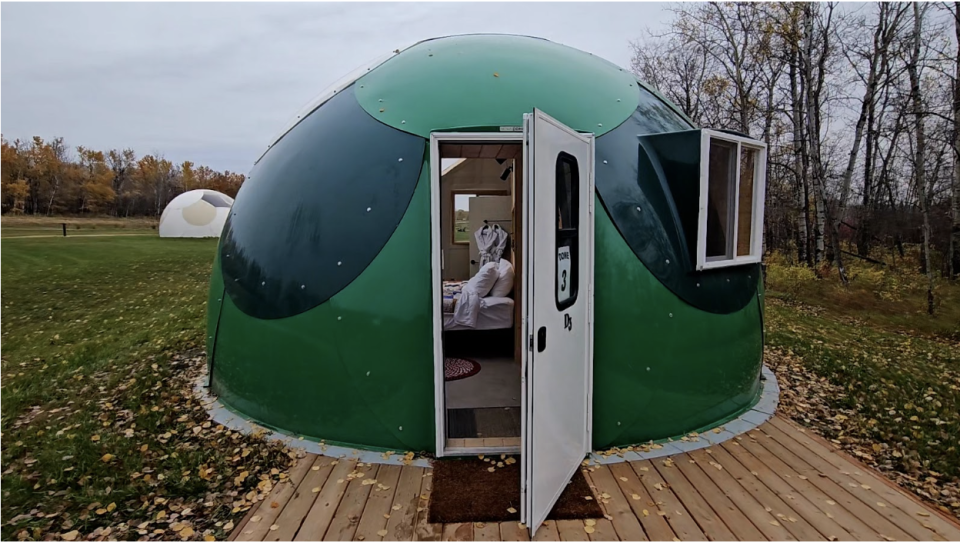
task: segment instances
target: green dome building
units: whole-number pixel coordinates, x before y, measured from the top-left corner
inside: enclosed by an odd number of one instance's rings
[[[672,438],[715,427],[753,407],[761,391],[763,311],[760,261],[766,148],[743,135],[698,128],[676,107],[625,70],[592,55],[542,39],[503,35],[465,35],[426,40],[358,71],[305,108],[256,163],[237,196],[221,236],[212,275],[208,307],[208,371],[210,388],[231,411],[291,435],[359,448],[455,455],[487,450],[525,451],[530,439],[584,440],[588,451]],[[506,242],[498,256],[486,250],[480,234],[503,232]]]

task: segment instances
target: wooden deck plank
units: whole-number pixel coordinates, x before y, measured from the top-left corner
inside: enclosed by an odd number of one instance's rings
[[[759,530],[739,508],[724,494],[697,465],[689,463],[689,458],[683,455],[676,457],[676,462],[673,468],[667,468],[660,466],[655,466],[661,474],[677,468],[723,521],[726,526],[741,540],[752,541],[757,541],[765,539],[763,531]]]
[[[362,474],[347,483],[347,488],[323,538],[324,541],[348,541],[353,539],[366,503],[371,491],[375,484],[362,484],[366,480],[376,480],[380,465],[365,464],[361,467],[358,462],[356,470]]]
[[[820,472],[807,464],[800,458],[793,454],[767,435],[755,430],[751,432],[745,440],[754,439],[756,443],[769,451],[774,456],[792,468],[797,474],[798,479],[801,475],[829,496],[834,501],[840,504],[852,514],[871,528],[879,538],[893,538],[899,540],[912,540],[912,537],[882,515],[865,504],[851,492],[857,489],[863,490],[856,484],[856,489],[838,484],[828,477],[820,476]]]
[[[509,438],[503,438],[503,442],[505,447],[520,447],[521,443],[520,441],[520,437],[513,437]]]
[[[494,447],[503,448],[503,438],[483,438],[483,442],[485,447]]]
[[[660,465],[654,465],[654,461],[645,460],[640,462],[631,462],[631,466],[651,498],[646,504],[650,509],[650,516],[662,517],[668,523],[678,539],[688,539],[694,541],[706,541],[710,539],[698,523],[697,518],[691,514],[664,476],[668,469],[662,466],[665,459],[661,458],[656,460]],[[686,481],[680,472],[671,473],[669,475]],[[715,531],[722,533],[723,522],[719,522]],[[672,466],[669,470],[674,470],[677,466]]]
[[[533,541],[560,541],[560,536],[556,522],[552,520],[545,520],[542,524],[533,537]],[[521,529],[529,536],[529,531],[525,527]],[[502,541],[508,541],[505,537]]]
[[[362,511],[359,523],[353,537],[359,540],[372,541],[379,541],[384,538],[379,534],[386,529],[386,525],[393,512],[391,508],[394,504],[402,466],[394,465],[381,465],[377,473],[377,483],[371,486],[370,492]]]
[[[279,529],[267,532],[262,541],[288,541],[293,539],[310,510],[319,492],[320,487],[326,482],[337,460],[319,455],[313,465],[296,489],[293,495],[277,518],[275,522]],[[315,487],[318,492],[312,492]]]
[[[476,541],[500,541],[500,523],[496,522],[475,522],[473,530],[473,539]]]
[[[442,530],[442,541],[472,541],[474,536],[473,523],[452,523],[450,524],[444,524]]]
[[[429,523],[428,518],[428,510],[432,488],[432,470],[426,470],[422,479],[419,500],[417,510],[417,518],[414,532],[416,541],[436,541],[440,540],[442,533],[442,525],[438,524]]]
[[[688,514],[687,518],[693,522],[702,535],[698,537],[695,533],[691,537],[696,537],[714,541],[734,541],[738,539],[717,514],[677,467],[668,468],[664,466],[658,467],[651,462],[642,463],[636,462],[634,467],[640,475],[655,470],[661,479],[652,478],[649,485],[657,495],[666,494],[671,502],[675,498],[681,503]],[[676,525],[675,529],[682,530],[684,535],[677,534],[682,541],[691,530],[683,516],[677,517],[675,514],[672,520]],[[665,491],[657,491],[653,485],[658,482],[667,482]],[[652,508],[651,517],[664,518],[657,514],[658,506]],[[647,472],[639,471],[641,465],[648,468]]]
[[[621,540],[628,541],[644,541],[648,539],[637,517],[633,512],[629,503],[631,499],[623,495],[608,466],[598,466],[594,471],[584,470],[588,482],[595,488],[597,496],[606,514],[612,517],[611,521],[614,529]],[[561,529],[561,538],[563,534]]]
[[[774,519],[793,539],[806,541],[825,540],[823,536],[818,532],[797,513],[761,483],[730,456],[723,452],[721,447],[708,453],[703,450],[694,451],[688,454],[697,464],[755,524],[765,521],[775,527],[769,520]],[[749,514],[748,508],[761,513]],[[758,526],[764,532],[764,527]],[[765,535],[771,535],[765,531]]]
[[[289,472],[288,481],[277,484],[259,505],[255,514],[250,516],[248,523],[242,527],[238,527],[239,533],[236,538],[237,541],[260,541],[267,533],[270,527],[280,514],[283,508],[294,494],[297,487],[319,456],[313,454],[309,454],[299,460]],[[270,507],[274,503],[279,503],[278,508]]]
[[[799,474],[788,465],[764,448],[752,438],[747,437],[742,440],[725,444],[728,451],[732,451],[738,447],[742,448],[772,471],[779,480],[791,487],[796,494],[804,497],[824,513],[829,519],[834,520],[852,535],[853,539],[868,541],[878,540],[879,536],[873,528],[837,503],[831,496],[810,482],[808,478],[800,479]]]
[[[674,532],[665,518],[655,513],[650,515],[650,504],[655,503],[642,483],[640,478],[627,462],[613,464],[609,466],[611,473],[615,478],[625,497],[629,498],[628,502],[634,514],[638,519],[645,533],[651,541],[671,541],[679,536]],[[647,515],[643,514],[643,510],[647,510]]]
[[[390,512],[391,516],[386,525],[387,534],[385,538],[391,541],[413,541],[419,501],[419,496],[424,472],[424,468],[406,465],[401,468],[397,489]]]
[[[832,518],[826,516],[825,512],[820,509],[802,494],[797,492],[760,461],[741,446],[729,446],[712,447],[714,454],[721,458],[730,458],[730,460],[720,460],[721,464],[736,462],[736,465],[754,477],[770,492],[786,504],[815,529],[824,538],[828,540],[842,540],[846,541],[858,539],[846,530]],[[869,532],[863,532],[865,537]]]
[[[446,441],[446,448],[461,448],[465,447],[464,439],[460,438],[456,438],[452,439],[448,438]]]
[[[501,541],[529,541],[529,531],[526,526],[521,523],[513,521],[506,521],[499,523]],[[545,521],[538,531],[538,537],[548,524],[552,525],[552,521]],[[558,536],[552,540],[559,540]],[[554,526],[554,533],[556,531]]]
[[[891,504],[913,517],[919,512],[929,512],[931,516],[917,519],[922,524],[948,540],[955,541],[960,540],[960,525],[950,520],[944,519],[936,509],[922,501],[883,476],[883,474],[861,464],[845,454],[839,454],[837,449],[818,436],[811,435],[795,424],[780,417],[775,417],[768,423],[779,429],[786,435],[803,445],[840,470],[849,472],[854,479],[862,484],[870,484],[869,480],[879,480],[882,484],[875,485],[874,490]]]
[[[345,477],[355,469],[357,461],[350,459],[339,459],[338,464],[334,467],[308,513],[294,539],[301,541],[317,541],[322,539],[328,528],[347,488]]]
[[[736,537],[686,478],[676,468],[665,469],[663,474],[650,461],[630,462],[653,501],[649,514],[660,516],[658,511],[664,511],[664,516],[680,540],[717,541],[735,541]],[[676,515],[679,510],[682,515]]]
[[[561,541],[589,541],[588,535],[584,530],[585,525],[582,520],[557,520],[556,522],[559,535]]]
[[[244,516],[235,526],[226,539],[228,541],[235,541],[251,518],[256,515],[257,511],[259,508],[259,504],[255,504],[249,508]]]
[[[605,518],[595,519],[595,524],[593,527],[593,533],[589,533],[587,534],[590,541],[620,541],[619,535],[613,525],[612,521]],[[585,527],[585,531],[589,528]],[[586,526],[586,521],[584,523]]]

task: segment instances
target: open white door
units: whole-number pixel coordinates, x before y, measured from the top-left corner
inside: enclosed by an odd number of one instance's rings
[[[528,344],[523,356],[522,423],[522,487],[521,516],[533,535],[549,513],[590,449],[591,441],[592,365],[593,225],[594,183],[594,140],[592,134],[580,134],[536,109],[524,117],[526,174],[524,178],[526,210],[523,223],[525,282],[523,303]]]

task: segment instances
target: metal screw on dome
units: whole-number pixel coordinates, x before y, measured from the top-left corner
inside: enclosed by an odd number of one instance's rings
[[[342,261],[338,261],[337,264],[339,266],[343,265],[342,264]]]
[[[403,162],[403,158],[402,157],[398,159],[398,162]]]
[[[615,101],[620,102],[621,102],[621,98],[620,100],[619,98]]]
[[[365,210],[368,212],[369,212],[373,209],[370,207],[369,207]]]
[[[672,315],[674,314],[670,313],[667,315],[671,318],[674,316]]]
[[[305,289],[305,285],[301,285],[301,290]]]
[[[366,372],[366,376],[370,376],[370,373],[372,372],[368,371]]]
[[[342,316],[338,316],[337,319],[338,321],[342,320]]]
[[[264,286],[265,286],[265,281],[262,281],[261,285]]]
[[[641,207],[637,206],[636,209],[638,212],[642,212],[642,211]]]
[[[399,426],[399,431],[402,431],[403,429],[403,427],[401,426]]]
[[[668,259],[666,259],[665,262],[666,264],[670,264],[670,260]]]
[[[606,164],[609,162],[607,160],[603,160],[603,163]]]
[[[602,123],[598,123],[598,127],[602,127],[603,126]]]
[[[652,368],[648,367],[647,366],[646,371],[650,371],[651,369]]]
[[[382,103],[384,101],[382,99],[378,99],[378,102]]]
[[[364,88],[364,85],[360,85],[360,88]]]
[[[403,120],[402,119],[401,124],[405,124],[406,122],[407,121]]]
[[[700,283],[696,283],[696,287],[698,288],[700,287]]]

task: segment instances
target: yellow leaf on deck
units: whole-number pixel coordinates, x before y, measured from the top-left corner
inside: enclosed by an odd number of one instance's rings
[[[585,519],[584,522],[586,526],[595,526],[596,524],[596,520],[594,519]]]
[[[628,478],[626,477],[620,477],[619,479],[624,482],[627,482],[628,480]]]
[[[587,534],[591,534],[595,532],[595,528],[592,526],[587,526],[589,525],[585,526],[584,525],[584,530]]]
[[[204,541],[205,541],[209,542],[216,541],[216,538],[212,535],[208,535],[204,536]]]
[[[514,508],[512,507],[508,507],[510,508],[507,508],[507,511],[512,514],[516,513],[518,511]]]
[[[274,531],[278,529],[280,527],[276,524],[272,524],[269,529],[270,531]]]

